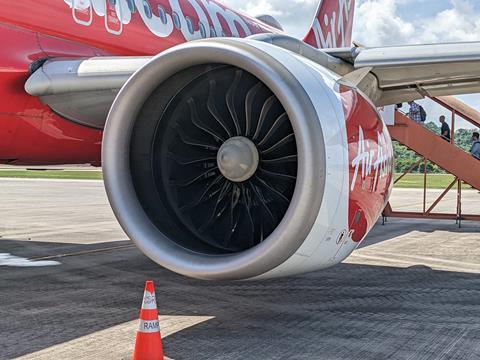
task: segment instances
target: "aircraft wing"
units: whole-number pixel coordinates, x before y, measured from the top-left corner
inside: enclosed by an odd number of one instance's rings
[[[427,96],[432,97],[480,92],[480,42],[471,42],[467,43],[458,43],[367,48],[335,49],[326,51],[331,55],[341,59],[353,65],[356,72],[346,75],[346,80],[356,81],[358,85],[363,81],[362,87],[377,105],[385,105],[417,99]]]
[[[366,93],[377,106],[393,104],[422,98],[426,96],[432,97],[480,92],[480,42],[365,48],[360,47],[318,50],[298,40],[282,35],[274,35],[268,34],[256,39],[277,45],[299,54],[326,67],[342,76],[339,81],[354,85]],[[98,57],[87,59],[50,59],[36,66],[25,86],[26,91],[30,94],[39,97],[56,112],[68,119],[89,126],[102,129],[109,110],[119,90],[133,73],[151,59],[151,57]]]

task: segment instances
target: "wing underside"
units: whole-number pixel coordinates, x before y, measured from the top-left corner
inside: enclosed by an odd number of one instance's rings
[[[376,48],[346,48],[318,50],[298,40],[281,35],[270,35],[257,40],[267,41],[282,47],[289,51],[294,51],[338,73],[342,78],[338,81],[353,85],[364,91],[377,106],[393,104],[422,98],[426,96],[432,97],[480,92],[480,42],[401,46]],[[151,59],[151,57],[99,57],[88,59],[49,59],[34,71],[24,87],[29,94],[39,97],[55,111],[66,118],[81,124],[97,128],[103,128],[109,109],[119,90],[132,74]]]

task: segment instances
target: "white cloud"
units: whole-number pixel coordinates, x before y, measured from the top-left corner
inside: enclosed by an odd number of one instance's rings
[[[368,46],[377,45],[403,44],[412,42],[415,37],[415,26],[411,23],[397,15],[398,0],[368,0],[360,3],[356,10],[355,21],[355,34],[354,39],[359,42]]]
[[[291,0],[287,1],[283,0],[222,0],[223,3],[237,9],[247,13],[250,15],[255,16],[267,14],[275,17],[282,25],[286,31],[290,35],[302,38],[307,32],[313,20],[319,0]]]
[[[480,40],[480,14],[473,6],[475,0],[439,0],[445,2],[447,9],[437,14],[428,14],[429,0],[357,0],[357,6],[355,18],[354,39],[359,42],[369,46],[459,41],[471,41]],[[254,16],[268,14],[276,17],[284,27],[287,33],[297,37],[303,37],[310,26],[318,4],[320,0],[222,0],[225,4]],[[429,15],[414,22],[414,16],[408,18],[399,16],[399,6],[408,7],[412,14],[419,10]]]
[[[480,14],[476,12],[473,5],[470,1],[462,0],[451,0],[452,7],[437,14],[432,18],[425,21],[420,31],[421,39],[425,42],[438,43],[436,42],[459,41],[476,41],[480,40]]]
[[[427,13],[428,2],[416,2],[409,0],[365,0],[358,2],[354,38],[360,42],[370,46],[422,43],[436,43],[458,41],[480,41],[480,13],[476,11],[472,0],[451,0],[446,4],[449,8],[436,14],[432,13],[423,18],[419,17],[403,18],[398,15],[398,9],[400,5],[407,5],[414,15],[415,7],[421,7],[422,13]]]

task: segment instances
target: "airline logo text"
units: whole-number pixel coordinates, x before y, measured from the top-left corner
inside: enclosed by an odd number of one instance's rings
[[[353,0],[337,0],[338,2],[337,7],[334,6],[327,10],[322,19],[315,19],[313,26],[313,30],[317,47],[318,48],[333,48],[349,46],[345,37],[347,31],[347,27],[349,23],[351,14],[353,14],[352,8],[354,3]],[[332,4],[336,0],[331,0]]]
[[[380,133],[377,132],[377,141],[365,138],[363,129],[359,126],[359,136],[357,153],[356,157],[352,160],[351,165],[354,170],[351,186],[351,191],[355,190],[358,177],[360,174],[362,181],[362,189],[365,190],[366,186],[365,182],[368,177],[374,175],[372,187],[370,188],[371,192],[376,192],[378,186],[379,180],[392,174],[393,164],[393,156],[391,148],[388,144],[388,140],[383,131]]]
[[[130,24],[133,12],[138,12],[145,26],[156,36],[164,38],[171,36],[176,28],[181,32],[187,41],[220,36],[224,36],[224,30],[219,19],[223,19],[233,37],[251,36],[252,32],[246,22],[241,16],[229,9],[209,0],[187,0],[189,4],[195,11],[194,21],[198,20],[198,24],[193,25],[193,19],[186,15],[180,5],[180,0],[164,0],[164,2],[143,0],[117,0],[113,2],[104,0],[63,0],[70,6],[74,20],[81,25],[88,26],[92,24],[93,13],[105,18],[105,26],[107,31],[119,36],[123,29],[123,25]],[[168,3],[172,11],[168,13],[162,3]]]

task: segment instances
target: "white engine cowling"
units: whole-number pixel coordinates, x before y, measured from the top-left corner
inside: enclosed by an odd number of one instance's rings
[[[230,280],[262,278],[291,275],[329,267],[345,259],[358,245],[379,217],[390,194],[392,180],[393,152],[386,128],[372,104],[362,94],[346,85],[338,85],[338,75],[299,55],[271,44],[246,39],[208,39],[180,45],[159,55],[138,71],[123,87],[111,108],[105,129],[102,155],[106,190],[113,209],[124,230],[143,252],[158,264],[183,275],[203,279]]]

